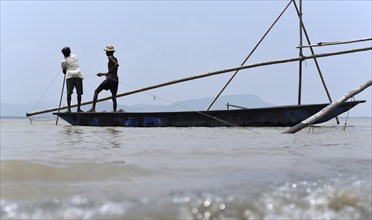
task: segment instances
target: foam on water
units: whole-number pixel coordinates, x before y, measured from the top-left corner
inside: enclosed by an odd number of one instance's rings
[[[248,219],[368,219],[372,218],[371,197],[371,183],[350,179],[346,181],[341,178],[324,181],[287,183],[283,185],[264,187],[259,191],[235,194],[229,194],[214,192],[174,192],[165,197],[159,198],[144,197],[140,198],[113,198],[93,199],[86,195],[76,195],[64,198],[52,198],[30,202],[1,200],[1,213],[2,219]]]

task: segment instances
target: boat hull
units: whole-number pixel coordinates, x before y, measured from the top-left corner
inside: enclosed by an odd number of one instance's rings
[[[92,113],[88,112],[78,113],[53,113],[72,125],[89,126],[113,126],[136,127],[229,127],[233,126],[256,127],[280,127],[293,126],[313,115],[329,104],[313,104],[311,105],[298,105],[262,108],[246,109],[223,110],[203,111],[167,112],[100,112]],[[347,111],[365,100],[357,101],[345,102],[320,119],[317,123],[323,123]]]

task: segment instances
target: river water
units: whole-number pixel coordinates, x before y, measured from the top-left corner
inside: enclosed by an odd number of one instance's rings
[[[307,128],[293,135],[280,134],[287,128],[146,128],[90,127],[71,126],[62,121],[56,127],[54,119],[37,119],[30,121],[25,118],[1,118],[1,219],[230,219],[372,219],[371,199],[372,118],[349,118],[344,130],[345,118],[341,118],[342,125],[335,125],[335,120],[312,128]]]

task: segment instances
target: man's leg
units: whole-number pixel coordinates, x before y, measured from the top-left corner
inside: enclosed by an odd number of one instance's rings
[[[84,112],[81,109],[81,103],[83,92],[83,82],[81,78],[76,78],[75,81],[76,84],[75,84],[77,95],[77,103],[78,107],[77,108],[77,112]]]
[[[67,102],[68,108],[67,112],[71,112],[71,94],[67,94]]]
[[[93,99],[92,108],[88,111],[91,112],[95,112],[96,104],[98,98],[98,94],[103,90],[100,86],[95,90]]]
[[[117,105],[116,94],[112,94],[113,107],[113,111],[116,112],[117,108]]]
[[[111,88],[110,90],[112,95],[113,108],[113,112],[116,112],[117,110],[117,101],[116,99],[118,87],[118,83],[116,80],[116,84],[112,87]]]
[[[73,89],[74,85],[72,80],[70,79],[66,79],[66,83],[67,95],[67,103],[68,107],[67,112],[71,112],[71,98],[73,91]]]
[[[82,95],[78,94],[77,96],[77,100],[78,104],[77,102],[78,105],[77,112],[83,112],[80,107],[81,105]]]

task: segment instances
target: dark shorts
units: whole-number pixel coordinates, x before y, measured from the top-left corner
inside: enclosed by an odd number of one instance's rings
[[[82,80],[83,79],[74,77],[75,78],[70,78],[66,80],[67,94],[69,95],[73,94],[73,89],[76,88],[76,91],[78,95],[83,95],[83,85]]]
[[[117,94],[118,88],[118,80],[109,78],[106,78],[99,86],[97,89],[101,90],[105,89],[103,90],[110,90],[112,94]]]

